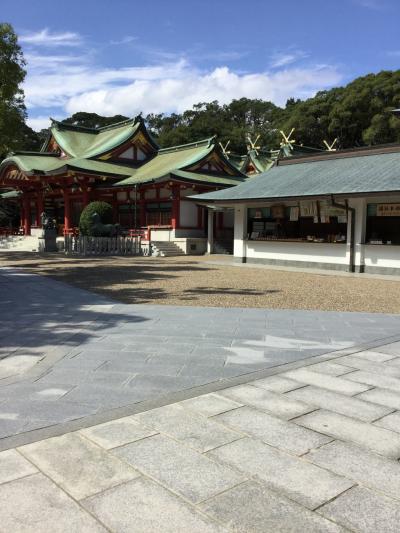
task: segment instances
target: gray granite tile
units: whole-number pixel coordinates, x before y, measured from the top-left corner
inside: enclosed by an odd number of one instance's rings
[[[319,410],[296,419],[295,423],[307,428],[344,441],[349,441],[388,457],[395,458],[400,458],[400,435],[382,428],[339,414],[323,410]]]
[[[206,513],[221,522],[234,531],[260,533],[275,531],[282,533],[306,532],[313,533],[338,533],[342,531],[340,527],[297,504],[282,497],[259,483],[252,481],[242,484],[229,490],[200,506]],[[243,505],[238,505],[239,501]]]
[[[376,533],[378,530],[386,533],[396,533],[399,531],[400,515],[400,502],[392,500],[392,499],[362,487],[354,487],[333,501],[320,508],[317,512],[324,516],[353,531],[358,531],[368,533]]]
[[[165,436],[157,435],[125,446],[112,451],[113,453],[143,473],[149,476],[194,504],[205,500],[247,479],[226,466],[218,464],[201,454]]]
[[[209,533],[226,531],[224,528],[197,511],[193,507],[149,479],[142,477],[87,499],[82,504],[112,531],[143,533],[157,532],[174,533],[183,531],[197,533]]]
[[[297,455],[301,455],[312,449],[328,442],[333,439],[319,433],[300,427],[293,423],[279,419],[261,411],[248,407],[244,407],[216,416],[215,419],[235,430],[246,433],[260,439],[270,445]]]
[[[70,433],[59,437],[55,437],[18,448],[20,452],[75,499],[81,499],[116,485],[130,480],[139,476],[138,472],[89,441],[75,433]]]
[[[209,456],[250,476],[255,476],[273,490],[284,495],[306,507],[313,509],[336,496],[353,485],[354,482],[316,466],[301,459],[280,451],[254,439],[243,439],[218,448],[208,453]]]
[[[121,418],[108,422],[80,430],[79,433],[92,441],[106,450],[124,445],[156,434],[156,432],[139,424],[131,415],[127,417]]]
[[[82,533],[106,533],[106,529],[89,514],[82,509],[76,502],[61,490],[55,484],[42,474],[37,474],[0,485],[0,516],[1,530],[5,532],[20,533],[37,533],[41,532],[68,533],[72,531],[78,531]]]
[[[377,490],[394,498],[399,499],[400,491],[400,464],[396,461],[376,454],[348,443],[338,441],[334,441],[306,455],[304,458],[311,461],[315,464],[344,476],[368,487]]]
[[[312,386],[308,386],[289,392],[286,396],[303,402],[311,406],[328,410],[367,422],[371,422],[389,413],[393,409],[362,400],[360,395],[356,397],[351,397],[327,390]],[[369,394],[367,392],[362,394]]]

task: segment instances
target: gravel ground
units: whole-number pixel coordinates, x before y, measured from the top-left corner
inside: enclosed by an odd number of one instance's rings
[[[308,309],[400,313],[400,280],[380,279],[273,270],[262,268],[241,268],[224,264],[211,264],[212,258],[205,257],[135,258],[116,258],[112,257],[88,259],[70,258],[53,254],[42,256],[34,253],[2,252],[0,258],[0,266],[11,266],[20,267],[115,299],[124,303],[150,303],[171,305],[234,307],[259,307],[289,309]]]

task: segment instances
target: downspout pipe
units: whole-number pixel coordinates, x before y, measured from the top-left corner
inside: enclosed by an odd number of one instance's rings
[[[334,207],[339,208],[351,213],[350,228],[350,247],[349,270],[351,272],[355,272],[355,223],[356,209],[349,206],[347,199],[343,205],[335,201],[335,200],[332,194],[331,199],[331,205]]]

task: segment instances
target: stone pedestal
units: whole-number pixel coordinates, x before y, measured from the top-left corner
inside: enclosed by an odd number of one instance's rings
[[[57,233],[56,229],[43,229],[42,233],[39,237],[39,252],[57,252],[57,243],[56,241],[57,237]]]

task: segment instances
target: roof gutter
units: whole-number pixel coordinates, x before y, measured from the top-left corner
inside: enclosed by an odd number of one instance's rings
[[[334,207],[346,210],[347,214],[349,212],[351,213],[350,226],[350,247],[349,270],[351,272],[355,272],[355,216],[356,212],[355,208],[349,206],[347,199],[343,205],[335,201],[333,194],[331,197],[331,205]]]

